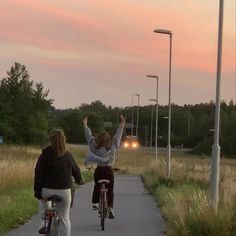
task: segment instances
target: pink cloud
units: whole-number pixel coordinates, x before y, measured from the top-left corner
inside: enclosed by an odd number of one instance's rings
[[[74,48],[70,44],[71,42],[75,44],[76,38],[76,33],[87,31],[89,29],[94,30],[98,29],[98,24],[91,18],[87,18],[86,16],[82,16],[57,8],[50,7],[49,5],[22,0],[12,0],[11,2],[7,1],[3,2],[0,11],[1,16],[0,23],[2,30],[1,39],[6,41],[19,42],[44,48],[59,49],[68,49],[72,50]]]

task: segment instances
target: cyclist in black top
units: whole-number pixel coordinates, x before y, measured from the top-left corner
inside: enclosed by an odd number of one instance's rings
[[[35,197],[40,200],[40,209],[43,213],[47,206],[48,202],[43,199],[47,199],[50,195],[57,195],[61,197],[62,201],[58,202],[57,207],[57,211],[60,217],[59,234],[61,236],[70,236],[71,227],[70,223],[69,214],[71,199],[72,175],[74,178],[76,183],[83,184],[83,180],[82,180],[79,166],[76,163],[71,153],[67,151],[66,152],[65,137],[62,130],[56,129],[51,132],[49,136],[49,140],[51,145],[42,150],[42,152],[37,162],[35,169],[34,187]],[[43,233],[44,229],[39,229],[39,233]]]

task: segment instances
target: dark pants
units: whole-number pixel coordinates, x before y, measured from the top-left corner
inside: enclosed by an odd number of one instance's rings
[[[100,191],[98,181],[102,179],[105,179],[110,181],[110,183],[106,185],[106,186],[108,190],[107,194],[108,204],[109,207],[113,207],[114,194],[113,190],[114,186],[114,175],[112,167],[97,167],[95,170],[94,174],[94,178],[95,184],[92,199],[92,203],[99,203],[99,197]]]

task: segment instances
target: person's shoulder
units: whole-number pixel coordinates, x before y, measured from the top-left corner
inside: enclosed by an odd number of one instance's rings
[[[53,151],[52,147],[50,146],[48,146],[42,149],[42,155],[45,156],[50,155]]]
[[[65,157],[71,160],[74,159],[73,155],[70,151],[66,151],[64,155]]]
[[[73,164],[77,162],[76,161],[72,153],[68,151],[65,151],[67,152],[63,155],[67,158],[64,158],[68,161],[66,162],[69,163],[73,165],[75,165]]]

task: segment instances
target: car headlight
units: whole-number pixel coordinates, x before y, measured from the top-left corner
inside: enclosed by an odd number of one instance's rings
[[[135,148],[138,146],[137,143],[132,143],[132,147]]]
[[[126,149],[129,145],[126,141],[123,146],[124,146]]]

